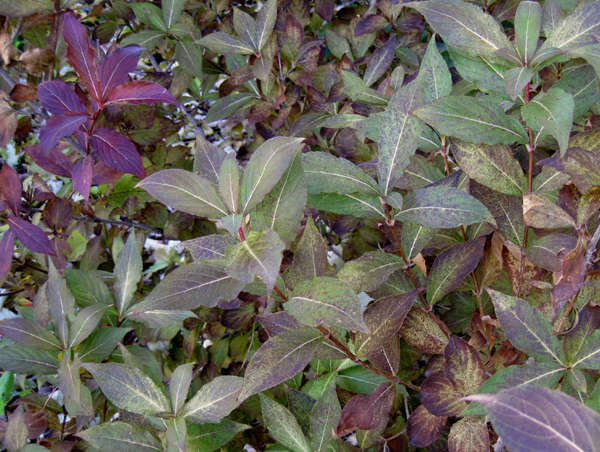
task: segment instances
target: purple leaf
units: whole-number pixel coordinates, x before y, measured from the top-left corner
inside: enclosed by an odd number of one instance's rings
[[[128,74],[134,71],[137,65],[141,52],[145,49],[136,45],[131,45],[126,47],[117,49],[112,53],[104,58],[99,65],[98,69],[98,73],[102,88],[102,96],[104,97],[118,86],[128,82]]]
[[[92,185],[98,185],[112,183],[116,182],[123,174],[122,172],[109,167],[103,161],[99,161],[93,165],[93,170]]]
[[[10,229],[24,246],[34,252],[53,255],[54,251],[48,238],[41,228],[38,227],[29,222],[17,217],[9,216],[6,220],[10,227]]]
[[[93,172],[92,165],[92,157],[88,154],[86,157],[77,161],[74,166],[72,174],[73,186],[84,198],[87,204],[92,183],[92,176]]]
[[[31,145],[24,147],[24,150],[35,162],[39,166],[43,169],[56,175],[63,177],[71,177],[73,165],[69,158],[59,150],[55,148],[47,152],[43,151],[40,145]]]
[[[178,103],[168,91],[162,86],[154,82],[140,81],[135,81],[130,83],[116,87],[108,96],[106,100],[106,104],[117,104],[126,103],[135,105],[142,104],[151,105],[158,102],[169,103],[179,108]]]
[[[123,172],[133,174],[141,178],[145,178],[145,172],[141,158],[134,144],[125,136],[113,130],[105,128],[98,128],[94,133],[91,139],[91,144],[97,155],[100,160],[110,167]]]
[[[97,101],[102,100],[100,86],[95,60],[95,52],[90,43],[86,29],[72,13],[64,13],[63,30],[63,37],[67,45],[66,60],[72,66],[83,81],[92,97]]]
[[[10,229],[5,232],[0,242],[0,278],[9,271],[11,266],[13,254],[14,247],[14,243],[15,235]]]
[[[39,137],[40,145],[44,151],[49,151],[57,145],[62,137],[69,136],[75,133],[89,118],[87,112],[82,114],[70,114],[63,116],[54,116],[49,119],[44,127],[40,132]]]
[[[70,86],[65,82],[57,80],[40,83],[37,92],[37,96],[43,108],[55,115],[59,115],[76,112],[86,112],[85,106],[81,100]]]
[[[0,171],[0,193],[3,194],[7,201],[8,205],[15,215],[19,215],[21,203],[21,197],[22,185],[18,175],[15,170],[10,167],[6,162]]]

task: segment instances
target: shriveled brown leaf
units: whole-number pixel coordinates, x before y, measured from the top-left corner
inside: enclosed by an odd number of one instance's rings
[[[35,48],[26,51],[22,53],[19,59],[23,65],[27,73],[36,76],[42,75],[46,70],[51,69],[54,65],[56,57],[53,51],[49,49]]]

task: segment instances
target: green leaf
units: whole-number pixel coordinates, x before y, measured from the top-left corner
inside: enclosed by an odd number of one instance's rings
[[[121,45],[125,46],[133,44],[139,45],[151,51],[156,47],[163,41],[165,37],[165,33],[163,31],[151,30],[144,30],[137,33],[133,33],[128,35],[121,41]]]
[[[531,58],[535,53],[536,49],[542,22],[542,9],[539,3],[532,1],[523,1],[518,6],[515,17],[515,29],[517,49],[525,64],[529,63]]]
[[[283,242],[288,246],[295,238],[303,217],[307,196],[305,178],[301,163],[301,155],[297,154],[278,182],[265,197],[255,208],[251,220],[251,229],[267,228],[276,231]]]
[[[331,328],[341,328],[369,333],[368,329],[364,322],[358,297],[350,287],[335,278],[319,277],[302,283],[295,288],[291,298],[284,306],[285,310],[303,324],[314,327],[322,325]]]
[[[379,162],[377,167],[379,186],[384,196],[392,191],[395,183],[409,163],[409,159],[416,151],[424,126],[420,120],[410,115],[409,112],[422,104],[424,95],[422,81],[420,77],[403,87],[393,95],[385,112],[385,119],[381,124],[379,131]]]
[[[428,103],[437,99],[450,95],[452,88],[452,78],[446,62],[439,52],[434,35],[430,40],[419,70],[419,77],[422,78],[422,84],[424,91],[424,102]]]
[[[64,271],[68,287],[75,298],[78,305],[84,308],[98,303],[111,304],[110,294],[106,285],[99,277],[92,273],[78,269],[65,269]]]
[[[135,413],[152,415],[170,411],[170,405],[165,396],[156,384],[145,374],[136,368],[127,365],[114,363],[96,364],[87,363],[82,366],[92,374],[107,398],[118,407]]]
[[[139,182],[136,186],[145,190],[161,202],[173,208],[195,215],[216,218],[228,215],[227,209],[215,189],[208,180],[191,172],[178,169],[167,169],[155,173]]]
[[[293,389],[286,384],[284,387],[288,401],[289,411],[293,414],[305,435],[309,434],[310,428],[310,422],[311,412],[316,400],[306,393]]]
[[[238,165],[235,152],[231,152],[222,164],[219,177],[219,191],[222,199],[230,212],[236,213],[238,210],[240,189],[239,172]]]
[[[207,179],[210,183],[216,187],[218,187],[221,167],[228,154],[199,135],[196,138],[195,145],[194,172]]]
[[[242,178],[240,205],[242,213],[247,213],[260,203],[263,199],[280,180],[294,158],[296,152],[301,145],[302,139],[298,138],[280,137],[276,137],[268,140],[255,150],[250,160],[247,165]]]
[[[95,448],[99,450],[118,450],[124,452],[142,452],[163,451],[164,449],[161,443],[145,429],[136,428],[124,422],[118,421],[103,423],[87,429],[76,434],[81,438]]]
[[[114,328],[109,327],[96,330],[81,343],[77,350],[79,357],[82,362],[98,362],[109,356],[116,347],[118,343],[123,341],[124,335],[132,329],[128,328]]]
[[[573,50],[588,45],[597,43],[596,35],[600,32],[600,5],[594,2],[579,7],[556,25],[541,48],[554,47],[564,50]]]
[[[364,357],[378,352],[390,339],[396,335],[403,321],[412,306],[414,300],[420,292],[419,288],[404,294],[384,297],[369,305],[364,313],[365,323],[371,334],[357,333],[354,342],[356,351],[355,354],[359,357]]]
[[[199,45],[187,39],[181,39],[176,44],[176,59],[179,65],[188,73],[202,80],[202,52]]]
[[[326,40],[328,49],[336,58],[341,59],[345,54],[352,60],[354,59],[350,46],[347,40],[342,36],[328,27],[325,31]]]
[[[326,242],[316,227],[311,215],[306,220],[306,225],[296,250],[292,264],[287,275],[290,286],[294,287],[306,280],[311,280],[316,277],[325,276],[333,276],[333,271],[329,265],[327,256],[328,248]]]
[[[260,394],[261,409],[264,420],[270,434],[275,440],[291,450],[295,452],[310,452],[310,448],[307,440],[293,415],[286,408],[262,394]]]
[[[600,93],[596,82],[597,78],[596,73],[591,65],[584,65],[570,72],[568,77],[563,77],[552,86],[558,88],[573,96],[574,108],[573,117],[576,119],[587,113],[590,108],[600,100]]]
[[[534,73],[533,69],[526,67],[517,67],[507,71],[504,75],[504,84],[507,94],[515,101],[521,94],[523,90],[531,80]]]
[[[313,328],[289,330],[268,339],[255,353],[249,363],[245,373],[242,391],[238,399],[239,404],[250,396],[273,387],[293,377],[303,370],[314,357],[317,347],[323,340],[322,334]]]
[[[349,161],[343,158],[337,158],[330,154],[325,152],[312,152],[302,155],[303,169],[306,179],[309,194],[330,193],[341,194],[352,193],[356,193],[368,195],[379,195],[376,182],[361,169]]]
[[[564,156],[569,143],[569,139],[573,121],[574,107],[574,103],[573,96],[558,88],[554,87],[547,91],[537,96],[531,101],[521,108],[521,113],[525,122],[540,135],[543,131],[547,131],[558,141],[561,153]]]
[[[488,394],[472,395],[467,398],[482,404],[493,426],[502,437],[507,447],[516,452],[523,450],[534,452],[544,452],[550,450],[581,451],[595,452],[600,450],[600,415],[563,393],[539,386],[525,386],[506,390],[494,395]]]
[[[233,24],[236,32],[240,37],[243,43],[248,46],[253,48],[257,53],[258,51],[255,41],[256,27],[256,22],[249,14],[234,6],[233,11]]]
[[[188,390],[192,381],[193,375],[193,364],[183,364],[179,366],[174,370],[169,384],[171,404],[173,413],[177,414],[184,404],[187,397]]]
[[[410,260],[417,256],[436,234],[437,230],[436,228],[429,228],[410,222],[406,222],[402,225],[401,240],[401,245],[405,255]]]
[[[191,255],[194,261],[200,261],[218,259],[224,259],[226,256],[227,249],[236,243],[236,240],[232,237],[226,234],[214,234],[195,238],[181,243]]]
[[[68,322],[73,318],[75,311],[75,299],[68,289],[65,281],[58,272],[50,260],[49,265],[48,280],[46,284],[46,293],[51,321],[55,328],[54,329],[63,347],[68,347],[69,330],[69,326]]]
[[[480,237],[466,242],[455,245],[439,254],[435,260],[429,274],[427,285],[427,302],[432,305],[441,299],[447,294],[459,286],[464,278],[468,276],[477,266],[482,256],[484,246],[486,241],[486,237]]]
[[[218,423],[194,424],[188,424],[187,428],[188,432],[188,437],[194,446],[194,450],[198,452],[213,452],[226,444],[238,434],[243,431],[251,428],[250,426],[237,423],[225,418]]]
[[[166,27],[169,28],[174,25],[178,21],[181,14],[185,6],[187,0],[162,0],[162,4],[163,16]]]
[[[182,413],[183,417],[195,423],[206,423],[204,422],[216,423],[229,414],[236,406],[236,401],[241,392],[244,379],[233,376],[219,376],[201,388],[201,389],[185,406]]]
[[[151,3],[136,3],[129,6],[133,9],[133,10],[138,20],[148,26],[155,29],[159,29],[164,32],[166,29],[166,25],[163,19],[163,13],[159,7]]]
[[[509,42],[500,24],[491,16],[485,13],[475,5],[458,0],[432,0],[425,2],[414,2],[409,6],[420,12],[426,18],[428,23],[444,40],[448,45],[477,56],[481,55],[488,56],[498,50],[509,46]]]
[[[366,86],[369,87],[375,83],[381,76],[383,76],[392,63],[394,57],[395,43],[395,35],[391,34],[386,43],[373,52],[367,63],[363,80]]]
[[[256,30],[254,42],[258,51],[262,51],[264,46],[271,35],[274,28],[277,15],[277,0],[268,0],[261,8],[258,13],[256,23]]]
[[[518,162],[514,157],[513,152],[509,146],[499,144],[495,145],[475,144],[453,139],[452,144],[452,152],[462,170],[472,179],[503,194],[521,196],[527,189],[527,180]]]
[[[484,98],[477,98],[466,96],[449,96],[437,100],[422,107],[416,109],[411,112],[442,134],[477,144],[495,144],[499,143],[510,144],[516,142],[524,144],[528,142],[528,138],[524,128],[515,117],[507,115],[499,104]]]
[[[195,42],[205,47],[218,54],[227,55],[232,55],[236,54],[243,55],[255,54],[253,47],[238,39],[233,37],[226,33],[220,32],[212,33]]]
[[[550,335],[552,327],[540,311],[524,300],[495,291],[491,289],[487,289],[494,305],[497,317],[500,321],[506,335],[511,342],[519,348],[540,361],[554,361],[564,366],[566,359],[562,346],[556,335]]]
[[[355,293],[366,292],[372,292],[385,282],[392,273],[399,269],[403,268],[403,262],[401,258],[392,254],[383,252],[367,252],[357,259],[347,262],[338,273],[337,278],[351,288]]]
[[[134,317],[140,313],[152,310],[186,310],[195,309],[201,306],[215,307],[220,299],[229,300],[235,298],[245,284],[228,275],[225,271],[222,263],[204,262],[195,262],[183,266],[168,274],[142,302],[130,308],[130,313]]]
[[[344,86],[341,90],[350,97],[354,101],[363,102],[374,105],[383,106],[388,105],[388,97],[369,87],[360,77],[350,70],[345,70],[342,75]]]
[[[23,318],[4,319],[0,324],[0,332],[10,340],[17,344],[39,350],[52,351],[57,351],[62,350],[61,344],[53,334],[35,322],[31,320]]]
[[[17,4],[9,0],[2,0],[0,3],[0,14],[11,18],[14,17],[23,17],[47,10],[53,10],[53,2],[49,0],[25,0]]]
[[[56,374],[58,371],[59,362],[55,355],[49,352],[37,350],[24,346],[16,344],[0,349],[0,366],[3,370],[25,375],[30,374],[43,375],[52,374]]]
[[[322,193],[315,195],[309,194],[307,200],[307,206],[317,210],[322,210],[344,215],[351,215],[357,218],[362,218],[387,219],[387,214],[381,200],[380,196],[376,195],[368,195],[357,193],[335,194],[337,193]]]
[[[205,122],[209,123],[226,119],[242,107],[257,97],[254,93],[234,93],[219,99],[212,104],[206,116]]]
[[[572,367],[577,367],[585,369],[600,369],[600,330],[596,330],[586,341],[572,360]]]
[[[318,452],[327,451],[330,442],[333,436],[333,432],[341,415],[341,407],[335,389],[335,378],[327,385],[317,403],[313,406],[310,419],[310,425],[311,451]]]
[[[285,244],[281,240],[275,231],[268,229],[263,229],[259,232],[252,232],[247,236],[245,240],[232,247],[228,253],[228,264],[225,270],[227,274],[239,281],[246,283],[251,283],[257,274],[263,281],[267,287],[268,294],[270,295],[277,280],[282,259],[282,253],[285,248]]]
[[[97,304],[88,307],[80,311],[75,318],[73,323],[70,328],[69,347],[67,348],[73,348],[80,344],[85,339],[94,331],[100,320],[110,306],[102,304]]]
[[[475,84],[478,89],[483,92],[487,92],[504,93],[505,89],[504,80],[504,73],[513,66],[505,60],[498,60],[487,57],[474,56],[449,46],[448,52],[456,68],[463,79]]]
[[[445,186],[437,186],[417,190],[405,197],[402,209],[394,218],[404,222],[411,222],[432,228],[452,228],[464,225],[468,225],[484,221],[495,223],[488,209],[475,198],[458,189]]]
[[[119,316],[122,316],[124,312],[129,306],[133,296],[137,289],[137,285],[142,276],[143,265],[140,253],[136,243],[135,233],[132,230],[124,246],[115,260],[115,266],[113,273],[115,282],[114,286],[115,294],[115,303]]]

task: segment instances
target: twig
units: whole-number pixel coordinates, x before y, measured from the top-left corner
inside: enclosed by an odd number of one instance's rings
[[[397,438],[398,437],[403,435],[406,433],[406,429],[405,429],[400,432],[388,438],[384,438],[378,442],[370,445],[366,448],[360,450],[365,451],[375,447],[383,445],[392,440]]]

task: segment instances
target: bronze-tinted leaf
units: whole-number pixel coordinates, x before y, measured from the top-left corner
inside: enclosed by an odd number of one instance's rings
[[[342,436],[357,429],[368,430],[376,427],[381,424],[383,419],[387,419],[390,410],[395,396],[395,385],[391,382],[386,382],[379,385],[372,394],[358,394],[350,399],[343,409],[336,430],[336,436]]]
[[[561,307],[563,302],[577,294],[583,285],[586,276],[588,263],[586,257],[587,241],[580,237],[575,248],[568,252],[560,262],[560,271],[558,275],[558,280],[551,290],[553,302],[557,304],[555,307],[557,309]]]
[[[445,295],[460,285],[463,279],[473,271],[481,258],[486,240],[486,237],[479,237],[470,241],[458,244],[440,253],[434,262],[429,275],[427,286],[427,299],[429,304],[433,304],[440,300]]]
[[[448,338],[449,332],[444,324],[433,314],[418,307],[412,307],[401,326],[399,332],[401,337],[405,339],[407,343],[421,352],[433,354],[443,353],[446,346],[449,340]]]
[[[12,108],[8,94],[1,90],[0,91],[0,147],[5,147],[7,144],[13,137],[18,125],[17,115]]]
[[[367,355],[367,359],[371,362],[372,365],[379,369],[391,374],[397,374],[400,362],[401,354],[400,342],[398,336],[394,336],[383,344],[379,350],[371,354]]]
[[[435,416],[458,416],[468,404],[461,399],[463,395],[454,384],[452,380],[447,377],[443,371],[439,371],[427,377],[421,386],[420,400],[428,411]]]
[[[5,161],[0,172],[0,192],[6,200],[9,208],[10,208],[15,216],[20,216],[22,184],[17,172]]]
[[[559,253],[567,253],[572,250],[577,246],[577,238],[568,235],[556,233],[543,236],[534,241],[529,247],[524,250],[528,259],[536,265],[547,270],[554,272],[560,272],[560,266]]]
[[[424,405],[419,405],[410,416],[407,423],[406,430],[409,440],[409,445],[415,447],[426,447],[435,442],[441,433],[447,422],[447,417],[434,416],[426,409]]]
[[[411,307],[416,296],[421,292],[418,288],[412,291],[401,295],[382,298],[367,307],[363,315],[370,334],[358,333],[354,341],[356,349],[355,354],[360,357],[370,355],[379,351],[383,346],[387,342],[397,333]]]

